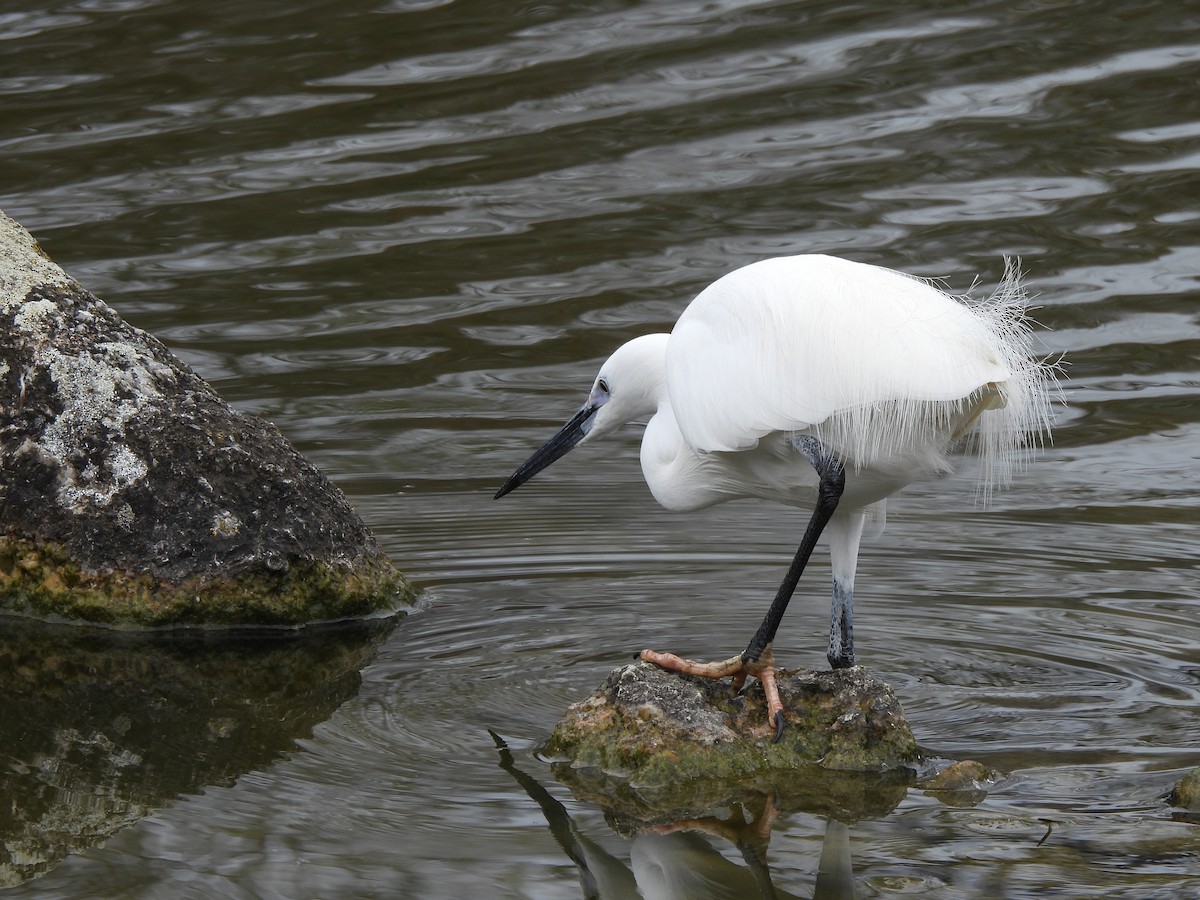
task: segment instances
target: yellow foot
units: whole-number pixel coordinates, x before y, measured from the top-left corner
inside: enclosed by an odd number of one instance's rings
[[[783,709],[777,686],[772,646],[768,645],[756,661],[745,661],[741,654],[722,661],[703,663],[681,657],[675,654],[648,650],[641,651],[640,656],[642,660],[668,670],[713,679],[731,677],[735,688],[740,688],[748,675],[757,678],[763,686],[767,704],[768,722],[776,730],[774,739],[777,743],[782,736],[784,724]]]

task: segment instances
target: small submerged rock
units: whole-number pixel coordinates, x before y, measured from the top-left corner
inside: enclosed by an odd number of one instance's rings
[[[955,792],[972,791],[986,791],[987,787],[1002,777],[1002,773],[992,769],[979,761],[971,760],[961,760],[950,764],[933,775],[920,781],[917,786],[929,791],[951,791]]]
[[[236,624],[297,624],[394,610],[411,601],[412,591],[340,491],[298,453],[271,423],[234,411],[201,379],[153,337],[127,323],[47,258],[26,230],[0,212],[0,609],[34,616],[127,625]]]
[[[1004,777],[1003,773],[993,769],[978,761],[969,759],[950,763],[932,775],[918,781],[917,786],[937,798],[946,805],[964,807],[974,806],[984,800],[991,786]]]
[[[1176,786],[1168,798],[1171,805],[1194,812],[1200,812],[1200,767],[1186,774]]]
[[[860,667],[820,672],[778,672],[778,683],[787,723],[781,741],[774,743],[761,686],[756,682],[739,694],[728,680],[712,680],[669,672],[642,661],[615,669],[591,697],[570,707],[542,749],[543,756],[568,761],[573,768],[594,768],[640,785],[664,785],[699,779],[739,778],[817,765],[829,770],[880,771],[903,767],[919,758],[915,739],[892,689]]]

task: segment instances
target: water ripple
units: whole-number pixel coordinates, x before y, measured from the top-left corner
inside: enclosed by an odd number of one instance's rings
[[[1196,201],[1199,49],[1185,8],[1161,4],[1024,5],[976,0],[956,6],[679,0],[495,6],[481,0],[294,4],[283,14],[252,3],[133,0],[0,15],[2,208],[34,230],[48,253],[134,322],[162,338],[239,408],[268,417],[338,483],[422,592],[423,610],[402,622],[362,675],[362,688],[287,759],[162,811],[40,879],[40,896],[380,896],[578,896],[578,882],[535,809],[497,764],[489,727],[526,751],[610,670],[645,645],[716,657],[744,647],[795,549],[803,514],[746,502],[680,517],[656,508],[638,473],[638,428],[572,454],[512,496],[493,502],[494,488],[579,405],[600,361],[624,339],[669,326],[696,291],[731,268],[768,255],[827,251],[987,290],[1001,275],[1003,255],[1019,255],[1035,296],[1044,354],[1068,364],[1055,438],[987,508],[976,501],[970,458],[951,477],[913,486],[890,503],[888,530],[864,547],[855,591],[861,660],[895,687],[924,747],[945,757],[974,756],[1011,773],[976,810],[954,808],[914,791],[891,817],[854,826],[854,867],[868,891],[932,890],[944,897],[1181,893],[1196,845],[1161,802],[1170,781],[1196,760],[1191,711],[1200,699],[1200,630],[1195,621],[1200,423],[1200,206]],[[829,572],[821,550],[787,615],[776,648],[786,665],[824,666]],[[789,891],[810,894],[811,816],[783,816],[769,856]],[[599,812],[558,792],[576,822],[606,828]]]

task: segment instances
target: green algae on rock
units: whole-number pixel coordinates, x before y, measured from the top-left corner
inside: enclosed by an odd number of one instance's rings
[[[832,770],[881,771],[904,767],[918,758],[917,744],[891,689],[859,667],[822,672],[778,673],[786,723],[782,739],[774,743],[760,684],[738,693],[730,683],[682,675],[640,662],[615,669],[591,697],[571,707],[540,751],[544,757],[567,761],[573,768],[592,768],[619,776],[636,785],[676,784],[696,779],[740,778],[816,765]]]
[[[411,602],[413,592],[340,491],[298,453],[271,423],[234,411],[202,380],[153,337],[127,323],[48,259],[27,231],[0,212],[0,486],[0,609],[28,615],[120,625],[293,625],[395,610]]]

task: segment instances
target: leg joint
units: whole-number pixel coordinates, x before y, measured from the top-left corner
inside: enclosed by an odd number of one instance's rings
[[[836,505],[845,487],[845,472],[843,464],[816,438],[811,435],[799,435],[792,438],[793,446],[812,464],[820,479],[819,492],[823,501]]]

